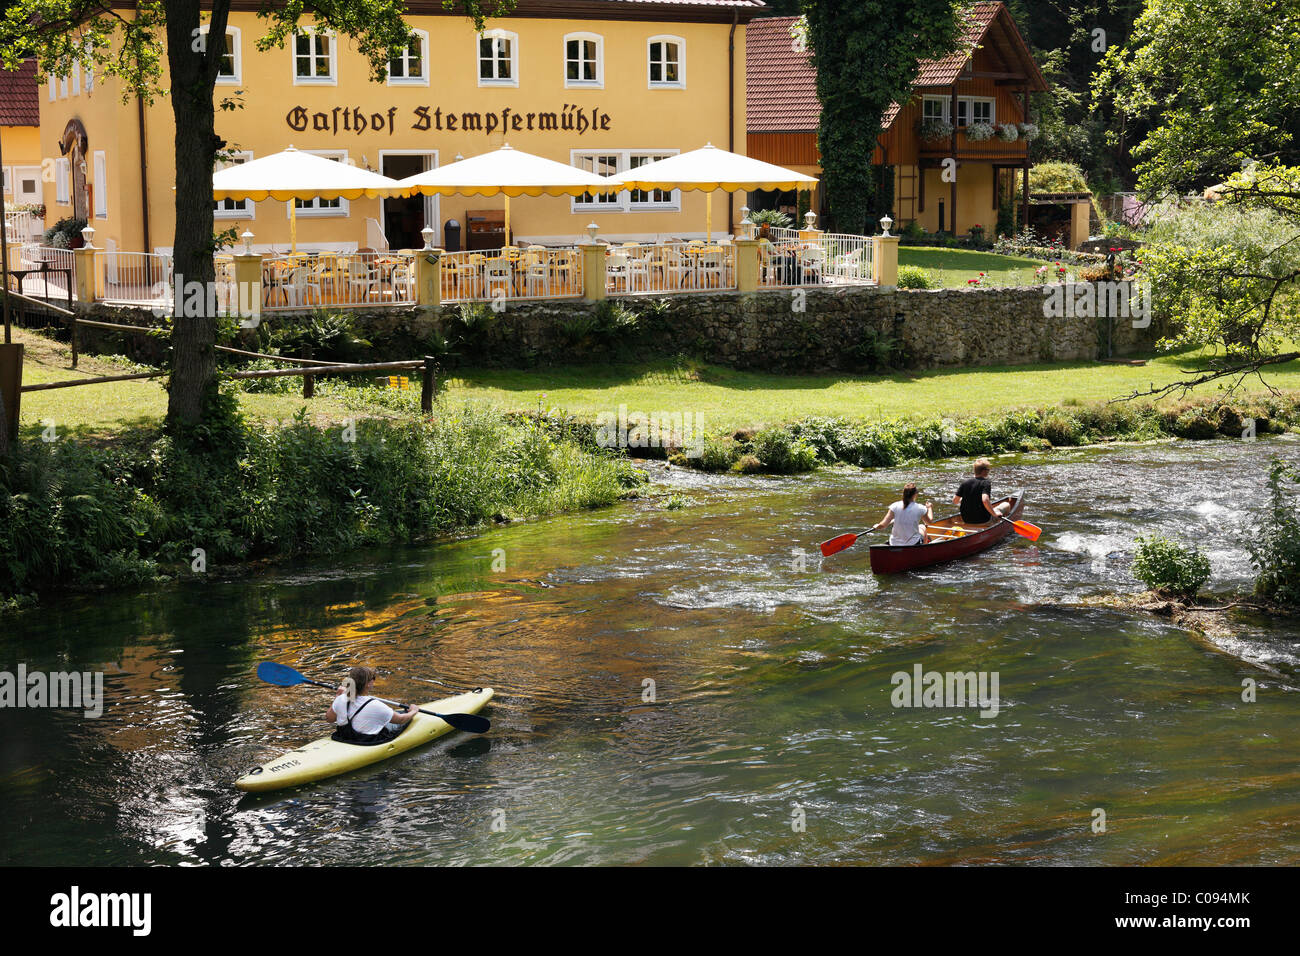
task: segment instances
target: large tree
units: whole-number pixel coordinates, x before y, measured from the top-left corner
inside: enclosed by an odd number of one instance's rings
[[[884,114],[892,102],[907,103],[922,60],[939,57],[958,49],[970,5],[963,0],[803,0],[801,5],[806,23],[806,40],[817,75],[817,90],[822,109],[818,138],[826,195],[836,229],[861,234],[867,229],[875,186],[872,163]]]
[[[161,94],[170,98],[175,124],[175,202],[174,271],[188,280],[209,283],[214,281],[212,175],[219,150],[225,145],[214,128],[217,107],[234,108],[235,101],[214,102],[215,83],[222,53],[222,44],[203,42],[200,26],[207,25],[210,36],[224,36],[231,0],[138,0],[133,4],[112,0],[15,0],[0,21],[0,58],[11,69],[23,58],[37,56],[42,74],[61,75],[70,72],[74,62],[93,62],[98,75],[118,77],[124,99],[139,95],[148,103]],[[413,39],[401,0],[290,0],[284,3],[264,2],[257,13],[267,26],[256,47],[264,51],[284,44],[304,18],[351,40],[369,62],[373,80],[384,80],[390,59]],[[168,420],[173,427],[201,423],[216,385],[215,351],[217,316],[174,318]],[[480,29],[489,13],[508,12],[515,0],[443,0],[444,9],[462,11]]]
[[[1147,237],[1154,241],[1144,257],[1157,299],[1175,325],[1175,343],[1221,347],[1225,357],[1205,363],[1198,375],[1154,393],[1230,377],[1237,384],[1266,366],[1295,358],[1297,353],[1280,350],[1300,332],[1300,157],[1295,140],[1300,128],[1300,0],[1147,0],[1128,43],[1110,50],[1094,80],[1094,94],[1130,121],[1149,124],[1150,132],[1134,148],[1140,190],[1149,198],[1168,198]],[[1227,177],[1229,183],[1214,190],[1218,205],[1203,207],[1176,199],[1218,184]]]

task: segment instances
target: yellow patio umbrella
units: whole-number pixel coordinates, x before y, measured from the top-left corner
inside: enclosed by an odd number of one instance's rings
[[[712,226],[712,192],[719,190],[729,192],[759,190],[797,190],[801,188],[813,189],[817,182],[816,178],[706,144],[702,148],[666,158],[606,179],[607,188],[622,190],[706,190],[706,237],[711,238]]]
[[[498,149],[415,175],[399,181],[399,185],[413,195],[462,195],[492,197],[500,195],[505,198],[505,242],[510,243],[510,198],[522,196],[578,196],[586,193],[610,191],[606,178],[563,163],[515,149],[506,144]]]
[[[261,201],[271,199],[289,202],[291,233],[291,251],[296,253],[296,200],[372,198],[409,195],[395,180],[361,168],[296,149],[290,145],[286,150],[216,171],[213,175],[213,200]]]

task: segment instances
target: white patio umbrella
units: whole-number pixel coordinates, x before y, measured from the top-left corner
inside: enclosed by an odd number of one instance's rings
[[[515,149],[506,144],[496,150],[418,174],[399,181],[399,185],[414,195],[461,195],[492,197],[505,196],[505,230],[507,244],[510,239],[510,198],[522,196],[578,196],[586,193],[610,191],[607,178],[562,163]]]
[[[607,188],[613,187],[619,190],[706,190],[706,235],[711,238],[712,224],[712,191],[788,190],[815,187],[816,178],[706,144],[702,148],[650,163],[606,179]]]
[[[351,199],[409,195],[409,190],[402,189],[396,181],[373,172],[290,147],[283,151],[216,171],[213,175],[213,199],[250,200],[257,202],[270,199],[289,202],[292,252],[296,252],[296,199]]]

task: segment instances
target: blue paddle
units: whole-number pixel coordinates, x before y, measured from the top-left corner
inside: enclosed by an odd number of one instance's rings
[[[262,662],[256,669],[257,676],[262,680],[275,686],[288,687],[304,684],[308,684],[326,688],[337,693],[337,688],[327,683],[308,678],[292,668],[275,662]],[[490,730],[490,720],[477,715],[461,714],[441,714],[419,708],[420,713],[440,718],[455,729],[473,733],[484,733]],[[374,698],[382,702],[405,710],[408,705],[381,698]]]

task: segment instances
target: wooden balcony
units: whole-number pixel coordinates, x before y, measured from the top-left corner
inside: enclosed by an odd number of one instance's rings
[[[957,156],[958,160],[989,161],[1016,164],[1023,162],[1027,155],[1028,143],[1022,139],[1011,142],[1004,141],[996,135],[988,140],[976,142],[968,141],[965,128],[957,128]],[[918,148],[920,157],[929,160],[938,160],[952,155],[951,141],[927,141],[920,139],[918,130]]]

